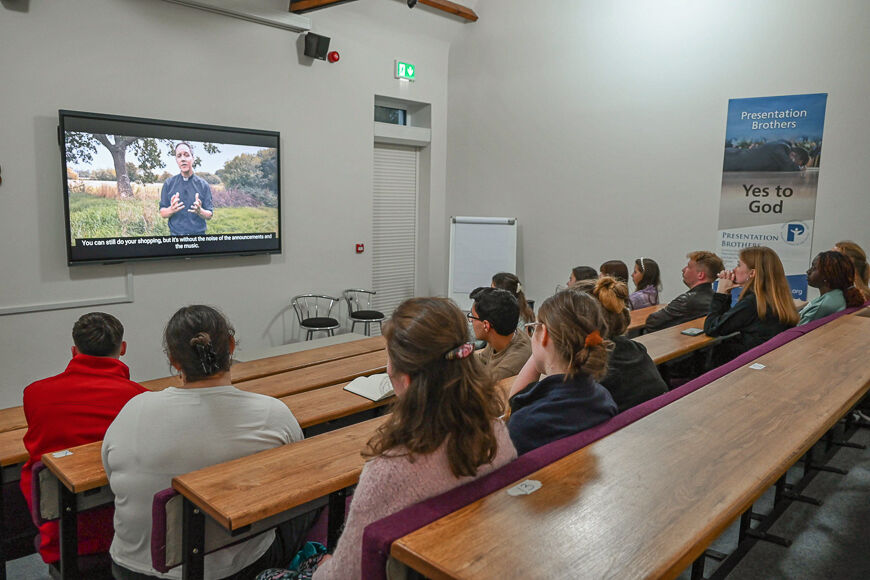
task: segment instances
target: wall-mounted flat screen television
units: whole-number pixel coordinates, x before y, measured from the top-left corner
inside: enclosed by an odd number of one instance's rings
[[[206,256],[281,253],[279,132],[266,131],[59,110],[59,136],[63,175],[68,264],[75,264]]]

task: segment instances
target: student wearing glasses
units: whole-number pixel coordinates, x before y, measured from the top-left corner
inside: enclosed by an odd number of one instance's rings
[[[496,381],[517,375],[531,355],[531,345],[527,334],[523,331],[516,331],[520,314],[518,302],[509,291],[488,287],[480,287],[471,292],[470,297],[473,301],[471,309],[467,316],[471,323],[475,338],[486,342],[488,346],[476,352],[476,356],[482,361]]]
[[[616,415],[617,406],[609,392],[597,381],[605,376],[612,342],[601,337],[606,333],[606,324],[599,302],[589,294],[573,289],[566,289],[545,300],[538,312],[537,321],[527,324],[527,331],[531,334],[532,356],[520,372],[511,390],[509,403],[511,410],[508,429],[518,453],[522,454],[551,442],[585,430],[599,424]]]

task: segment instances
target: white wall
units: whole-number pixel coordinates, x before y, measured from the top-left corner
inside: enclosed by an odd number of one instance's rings
[[[867,139],[870,134],[870,34],[870,3],[863,0],[808,1],[698,0],[529,2],[518,0],[480,0],[476,27],[463,29],[450,48],[447,215],[517,216],[520,220],[520,272],[530,298],[542,299],[567,280],[571,267],[582,264],[596,267],[605,260],[653,257],[661,264],[667,299],[682,291],[679,271],[689,250],[715,248],[726,115],[729,98],[826,92],[828,96],[813,253],[830,248],[838,239],[851,238],[868,249]]]
[[[308,291],[334,293],[371,283],[371,254],[354,255],[354,243],[370,241],[374,94],[432,103],[431,179],[428,184],[433,222],[443,222],[446,151],[446,86],[448,42],[464,25],[458,20],[392,0],[361,1],[311,13],[312,31],[332,37],[331,47],[342,54],[338,64],[299,58],[296,34],[155,0],[56,0],[33,2],[6,0],[0,6],[0,164],[2,171],[0,230],[0,308],[124,294],[124,266],[66,267],[60,160],[55,139],[58,108],[281,131],[284,254],[275,256],[139,263],[133,266],[135,298],[131,304],[0,317],[0,407],[20,404],[21,389],[33,380],[62,371],[68,360],[71,324],[85,311],[101,309],[117,315],[126,326],[129,346],[126,358],[134,379],[144,380],[168,374],[159,341],[164,323],[179,306],[195,302],[220,305],[235,324],[242,348],[258,349],[291,337],[281,314],[292,295]],[[410,84],[392,78],[393,59],[415,62],[419,79]]]

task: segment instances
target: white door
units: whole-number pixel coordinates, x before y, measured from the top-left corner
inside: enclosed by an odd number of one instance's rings
[[[374,299],[374,306],[388,317],[401,302],[415,295],[416,238],[418,183],[418,154],[416,148],[387,144],[374,144],[373,209],[373,288],[377,293]]]

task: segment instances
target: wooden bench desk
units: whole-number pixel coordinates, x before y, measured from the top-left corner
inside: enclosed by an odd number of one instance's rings
[[[108,487],[108,480],[101,461],[101,441],[70,448],[71,454],[59,457],[49,453],[43,455],[42,461],[57,480],[60,519],[61,575],[65,579],[75,575],[74,569],[70,569],[77,560],[77,535],[76,518],[79,510],[111,502],[111,492]],[[319,453],[325,446],[337,454],[347,450],[357,443],[356,456],[375,429],[384,419],[380,417],[369,421],[304,440],[293,445],[305,444],[313,449],[312,453]],[[336,413],[343,416],[355,413],[360,406],[367,408],[389,403],[391,399],[376,403],[343,390],[344,395],[354,398],[349,403],[343,395],[338,394],[345,405],[352,404],[354,410],[347,412],[335,411],[341,406],[335,403],[331,405],[326,401],[321,401],[321,408],[312,410],[308,415],[305,410],[311,401],[305,401],[302,396],[286,397],[299,404],[295,412],[303,428],[318,424],[318,420],[328,420]],[[10,446],[17,442],[21,447],[14,456],[10,454],[10,461],[18,460],[19,464],[28,458],[19,437],[8,437]],[[320,482],[324,472],[318,469],[309,470],[303,462],[299,467],[300,472],[313,476],[315,481]],[[5,450],[3,434],[0,434],[0,448]],[[361,432],[365,437],[360,442],[356,438]],[[313,391],[303,395],[312,395]]]
[[[631,321],[627,329],[629,331],[639,330],[643,328],[649,315],[662,309],[667,305],[661,304],[659,305],[655,305],[631,311]]]
[[[0,410],[0,433],[25,428],[27,427],[27,421],[23,410],[23,406],[18,406]]]
[[[649,355],[656,365],[675,359],[710,345],[719,339],[710,337],[702,333],[696,336],[689,336],[680,333],[689,328],[703,328],[705,316],[694,320],[637,337],[632,340],[645,346]]]
[[[381,350],[324,363],[243,382],[236,385],[239,389],[275,397],[282,397],[348,381],[357,377],[386,372],[386,350]]]
[[[380,336],[363,339],[264,358],[234,363],[231,368],[231,376],[234,384],[280,373],[291,371],[368,353],[385,350],[385,340]],[[150,390],[160,390],[172,386],[180,386],[180,376],[171,376],[152,380],[140,383],[144,387]]]
[[[767,367],[756,371],[746,365],[636,422],[528,476],[544,484],[530,495],[511,497],[502,489],[392,543],[391,556],[431,578],[576,578],[673,578],[700,556],[707,546],[793,465],[870,387],[870,365],[866,364],[870,321],[847,315],[756,359]]]
[[[280,398],[294,414],[300,425],[304,429],[363,412],[389,405],[395,400],[394,396],[376,402],[345,390],[346,382]]]
[[[366,443],[387,417],[380,417],[294,443],[172,478],[172,487],[184,497],[184,579],[203,579],[204,513],[230,533],[239,533],[264,520],[275,521],[284,514],[296,514],[314,507],[325,497],[329,496],[329,519],[328,544],[334,547],[344,521],[345,490],[357,484],[365,460],[360,454]]]
[[[24,429],[17,429],[19,430],[8,431],[0,434],[0,466],[5,467],[18,466],[26,461],[29,456],[24,445],[23,440],[26,430]]]

